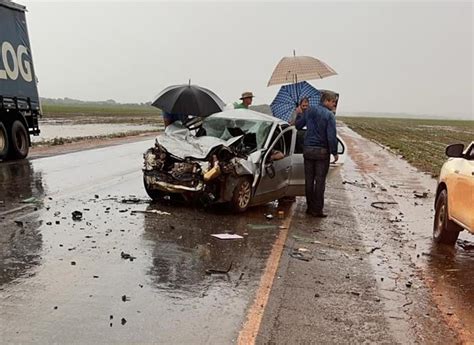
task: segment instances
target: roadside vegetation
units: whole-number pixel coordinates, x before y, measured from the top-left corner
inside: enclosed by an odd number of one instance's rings
[[[462,143],[467,145],[474,140],[474,121],[439,120],[419,119],[385,118],[363,117],[337,117],[353,130],[366,138],[385,146],[401,156],[413,165],[423,171],[430,173],[434,177],[438,176],[441,167],[447,157],[445,155],[445,149],[447,145],[455,143]]]

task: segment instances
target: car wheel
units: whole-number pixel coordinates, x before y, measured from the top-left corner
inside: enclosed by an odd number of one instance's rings
[[[150,198],[154,201],[159,201],[163,200],[165,195],[167,195],[163,192],[155,189],[152,189],[147,181],[146,176],[145,175],[143,179],[145,189]]]
[[[234,189],[231,204],[232,209],[236,212],[244,212],[248,207],[250,203],[252,191],[251,181],[247,178],[240,178],[235,188]]]
[[[0,124],[0,159],[5,159],[7,156],[9,148],[9,143],[7,131],[4,124],[1,121]]]
[[[12,124],[10,131],[10,145],[8,154],[10,158],[15,159],[22,159],[26,157],[28,153],[29,149],[29,142],[28,133],[25,127],[21,121],[15,120]]]
[[[459,225],[449,219],[448,212],[448,205],[447,190],[443,189],[439,194],[436,201],[435,208],[435,216],[433,230],[433,237],[435,242],[449,245],[453,245],[455,244],[460,232],[462,229]]]

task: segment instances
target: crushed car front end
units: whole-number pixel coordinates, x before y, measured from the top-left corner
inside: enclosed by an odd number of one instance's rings
[[[235,188],[243,178],[247,179],[251,184],[258,169],[258,164],[254,164],[250,156],[246,154],[242,144],[242,136],[231,137],[227,141],[218,138],[205,136],[197,137],[192,135],[183,128],[176,127],[170,129],[164,134],[158,136],[153,147],[144,152],[144,165],[143,169],[145,189],[152,199],[157,200],[178,195],[189,201],[196,200],[206,204],[232,201]]]

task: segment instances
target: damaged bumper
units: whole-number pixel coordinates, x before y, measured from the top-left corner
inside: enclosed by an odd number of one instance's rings
[[[221,145],[209,151],[208,156],[203,159],[199,159],[188,157],[183,158],[172,155],[157,141],[154,147],[149,149],[144,155],[144,165],[143,169],[145,186],[147,190],[157,190],[166,193],[180,193],[188,195],[205,196],[208,201],[217,202],[227,202],[231,200],[233,187],[240,176],[246,175],[250,175],[254,176],[255,166],[252,162],[245,158],[231,148]]]

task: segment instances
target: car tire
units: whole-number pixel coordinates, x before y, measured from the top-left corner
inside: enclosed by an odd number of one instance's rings
[[[5,126],[1,121],[0,123],[0,159],[4,159],[7,157],[9,149],[9,141],[8,134],[7,130]]]
[[[245,211],[249,206],[252,194],[252,188],[250,179],[242,177],[238,181],[236,186],[234,189],[231,202],[231,207],[234,212],[240,213]]]
[[[463,229],[457,224],[449,219],[448,212],[448,197],[447,190],[443,189],[439,194],[436,200],[435,207],[435,215],[433,229],[433,237],[435,242],[450,245],[454,245],[458,238],[459,234]]]
[[[9,141],[10,141],[8,157],[12,159],[24,159],[28,155],[29,147],[29,136],[27,131],[25,127],[21,121],[15,120],[12,124],[10,130]]]
[[[149,185],[145,176],[144,176],[143,180],[145,189],[149,197],[154,201],[162,201],[164,198],[166,194],[163,192],[155,189],[151,189]]]

